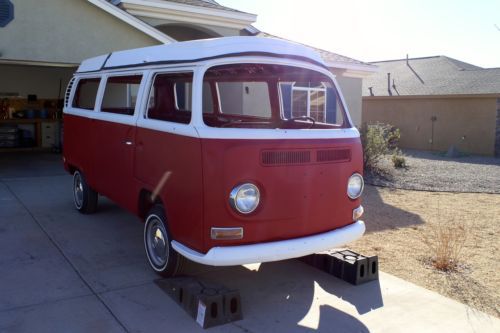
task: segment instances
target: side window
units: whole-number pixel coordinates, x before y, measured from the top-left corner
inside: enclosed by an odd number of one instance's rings
[[[125,115],[133,115],[134,113],[140,83],[142,79],[142,75],[133,75],[131,76],[121,76],[109,77],[107,80],[103,98],[100,111]]]
[[[150,93],[148,105],[147,118],[174,122],[188,124],[191,119],[192,82],[193,77],[193,73],[167,73],[163,74],[157,74],[154,78]]]
[[[100,78],[86,78],[79,80],[75,91],[74,98],[72,103],[72,107],[83,109],[92,110],[94,109],[98,89],[100,82]]]

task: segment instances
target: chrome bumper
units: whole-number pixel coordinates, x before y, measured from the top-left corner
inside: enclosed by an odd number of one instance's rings
[[[176,241],[172,241],[172,247],[179,253],[188,259],[195,262],[207,265],[218,266],[228,266],[284,260],[299,257],[340,247],[361,237],[365,231],[365,225],[363,221],[357,221],[344,227],[320,234],[304,237],[280,241],[236,246],[215,247],[210,249],[206,254],[200,253]]]

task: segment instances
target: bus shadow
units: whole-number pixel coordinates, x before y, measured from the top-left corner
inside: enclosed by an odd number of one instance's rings
[[[353,286],[330,275],[297,260],[288,260],[280,262],[221,268],[208,267],[190,263],[186,269],[186,274],[217,283],[239,290],[241,297],[244,318],[240,325],[249,331],[256,332],[370,332],[358,316],[383,307],[384,303],[379,282],[373,281],[357,286]],[[353,305],[357,313],[352,313]]]
[[[385,203],[379,192],[379,188],[374,186],[366,186],[364,191],[362,203],[365,210],[363,218],[366,222],[366,233],[382,231],[389,229],[395,229],[415,226],[423,224],[424,222],[420,216],[392,205]]]

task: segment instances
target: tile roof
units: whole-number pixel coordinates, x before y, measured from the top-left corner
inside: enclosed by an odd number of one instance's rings
[[[450,95],[489,94],[500,94],[500,68],[492,68],[486,69],[451,58],[444,56],[432,56],[434,57],[414,58],[406,59],[372,62],[379,67],[379,72],[375,73],[363,80],[363,96],[370,96],[370,87],[374,96],[387,96]],[[390,73],[390,93],[388,89],[387,73]]]
[[[368,63],[367,63],[335,53],[303,44],[304,45],[309,47],[317,51],[321,56],[325,62],[332,62],[350,64],[367,66],[368,67],[375,67]],[[258,32],[256,35],[260,37],[268,37],[272,38],[285,39],[268,33],[262,32]]]

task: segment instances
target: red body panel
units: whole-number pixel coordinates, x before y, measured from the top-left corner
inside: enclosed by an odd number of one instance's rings
[[[133,163],[134,153],[135,126],[98,120],[92,120],[91,126],[94,137],[93,158],[93,167],[88,175],[89,183],[96,191],[110,198],[124,208],[135,213],[137,208],[138,198],[138,194],[137,185],[134,179]]]
[[[67,164],[83,172],[89,185],[98,192],[110,198],[124,208],[132,212],[137,213],[137,205],[138,185],[134,178],[133,167],[135,126],[121,124],[66,114],[64,120],[64,154]],[[133,145],[126,145],[127,141]]]
[[[202,176],[201,145],[199,139],[171,134],[159,131],[141,128],[137,128],[137,141],[135,165],[136,178],[142,183],[144,187],[152,192],[158,191],[160,197],[165,206],[170,230],[176,240],[196,250],[201,251],[203,247],[203,185]]]
[[[229,140],[203,139],[204,205],[204,233],[205,241],[204,252],[215,246],[256,243],[300,237],[327,231],[352,223],[352,210],[360,205],[360,200],[350,200],[346,195],[348,178],[355,172],[362,173],[362,153],[359,139],[295,140]],[[316,149],[349,148],[351,152],[351,161],[343,162],[309,163],[298,165],[265,166],[260,163],[261,150],[276,149],[282,150],[301,149],[316,151]],[[261,193],[261,201],[256,211],[246,216],[234,212],[228,202],[230,192],[236,185],[245,182],[251,182],[259,186]],[[244,227],[244,239],[236,241],[215,241],[210,238],[210,227],[240,227]]]
[[[70,165],[83,171],[90,186],[133,213],[138,214],[139,192],[144,189],[157,194],[165,205],[170,231],[176,240],[197,251],[204,252],[215,246],[248,244],[300,237],[328,231],[352,223],[352,210],[360,205],[360,200],[350,200],[347,196],[347,180],[355,172],[362,173],[362,155],[360,139],[297,139],[293,140],[201,139],[171,134],[164,132],[65,114],[64,151],[66,166]],[[350,161],[340,161],[319,163],[314,160],[310,163],[268,166],[261,163],[261,151],[278,150],[282,151],[299,150],[310,150],[313,156],[316,151],[325,149],[350,149]],[[229,205],[229,194],[234,187],[244,182],[257,184],[261,192],[261,201],[256,211],[248,215],[237,214]],[[235,241],[215,241],[210,238],[210,227],[240,227],[244,227],[244,239]]]
[[[64,135],[63,140],[64,146],[65,168],[67,169],[71,166],[79,169],[85,174],[92,169],[93,139],[91,124],[91,119],[83,117],[65,114],[64,117]]]

